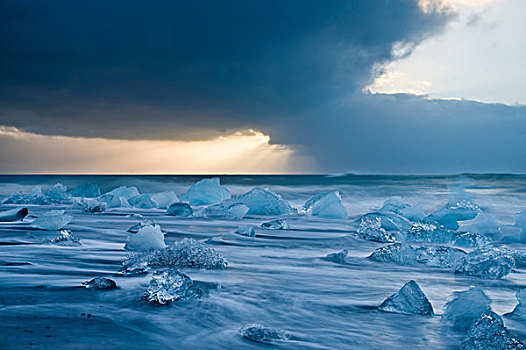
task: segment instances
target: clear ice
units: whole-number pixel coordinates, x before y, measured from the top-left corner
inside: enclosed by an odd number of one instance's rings
[[[249,209],[246,205],[239,203],[233,202],[228,200],[221,203],[213,205],[203,208],[196,213],[196,216],[211,218],[236,219],[237,220],[241,219],[248,213]]]
[[[185,217],[192,216],[194,212],[190,204],[182,202],[176,202],[178,203],[173,203],[169,206],[167,210],[166,215],[174,216],[178,216]]]
[[[130,205],[128,201],[125,197],[121,197],[114,195],[107,194],[100,196],[99,200],[106,203],[108,208],[126,208],[130,207]]]
[[[178,197],[177,196],[174,191],[163,191],[165,192],[160,192],[151,194],[151,200],[156,203],[156,207],[160,209],[166,209],[173,203],[175,203],[179,201]]]
[[[203,292],[192,280],[190,277],[176,269],[170,269],[165,271],[159,271],[155,272],[143,297],[143,300],[154,303],[163,305],[179,301],[185,301],[197,298],[201,296]]]
[[[72,234],[72,232],[68,230],[60,230],[60,235],[50,240],[46,240],[45,239],[44,244],[56,245],[60,246],[71,247],[81,246],[82,245],[79,238]]]
[[[261,323],[257,323],[255,324],[250,324],[246,325],[240,329],[240,335],[244,338],[253,342],[259,343],[270,344],[277,342],[282,342],[287,340],[290,338],[290,334],[288,331],[279,329],[271,328],[266,326]]]
[[[68,224],[72,221],[73,217],[69,215],[66,215],[64,210],[51,210],[41,215],[33,221],[32,226],[43,230],[52,231],[58,230],[62,228]]]
[[[477,205],[473,203],[469,197],[464,192],[460,192],[453,196],[450,200],[447,205],[427,217],[428,220],[437,222],[449,229],[455,230],[459,228],[458,221],[464,221],[474,219],[481,210]]]
[[[445,228],[437,223],[427,222],[417,222],[412,224],[411,228],[407,233],[405,239],[408,242],[431,243],[448,244],[463,247],[483,247],[489,244],[491,240],[485,236],[478,233],[470,232],[460,232],[449,230]]]
[[[251,237],[255,237],[256,235],[254,226],[250,225],[239,225],[234,232],[237,234],[244,236]]]
[[[266,187],[256,187],[248,192],[237,197],[236,200],[249,208],[248,214],[255,215],[282,215],[295,214],[297,209],[292,208],[289,203],[281,198],[282,197]]]
[[[72,189],[69,194],[73,197],[77,197],[92,198],[98,197],[102,194],[99,188],[96,184],[90,183],[84,183],[86,184],[81,184]]]
[[[519,350],[525,348],[523,343],[522,343],[505,327],[501,317],[493,312],[489,311],[479,317],[471,327],[468,332],[461,346],[461,350]]]
[[[124,248],[127,250],[140,250],[161,249],[166,247],[164,239],[164,234],[161,230],[160,226],[156,224],[152,224],[143,227],[139,229],[137,233],[128,236],[127,242]]]
[[[417,246],[399,243],[396,243],[377,248],[369,257],[370,259],[381,262],[390,262],[402,265],[411,265],[422,264],[427,266],[449,268],[454,267],[461,258],[467,254],[461,249],[444,246]]]
[[[392,212],[374,212],[363,215],[358,221],[360,223],[356,232],[358,236],[363,239],[379,242],[395,242],[405,235],[406,233],[412,226],[411,222],[402,216]]]
[[[85,212],[90,213],[97,213],[104,212],[108,206],[106,202],[100,201],[96,199],[86,198],[77,198],[76,201],[75,207],[81,209]]]
[[[455,267],[455,272],[462,273],[467,275],[489,279],[499,279],[504,277],[510,273],[515,266],[514,258],[504,249],[494,248],[492,249],[478,249],[471,252],[458,261]]]
[[[230,192],[225,188],[220,185],[220,179],[217,177],[207,179],[203,179],[199,181],[190,187],[187,192],[181,195],[181,201],[188,202],[193,205],[207,205],[219,203],[231,197]]]
[[[262,223],[260,227],[271,230],[288,230],[291,228],[286,220],[279,219],[275,219],[277,220],[273,220],[266,222]]]
[[[424,212],[420,207],[416,206],[412,206],[404,202],[400,196],[396,196],[388,199],[383,203],[383,205],[379,211],[382,212],[392,212],[402,216],[412,221],[419,221],[423,220],[426,216]]]
[[[409,314],[430,315],[434,314],[432,306],[428,299],[416,282],[412,280],[408,282],[396,293],[387,298],[379,307],[380,311],[399,313]]]
[[[343,205],[341,196],[338,191],[333,191],[331,192],[326,192],[320,193],[316,195],[311,198],[304,204],[303,209],[304,213],[310,214],[314,216],[318,216],[330,218],[343,219],[347,219],[348,217],[347,211]]]
[[[122,197],[128,200],[140,194],[137,188],[133,186],[120,186],[105,194],[106,195],[114,195],[112,196]]]
[[[483,234],[499,234],[499,225],[497,224],[495,215],[489,213],[485,213],[479,212],[473,220],[464,221],[460,221],[458,230],[467,232],[471,232]]]
[[[45,194],[45,196],[49,198],[52,201],[58,202],[63,201],[68,199],[69,195],[67,191],[67,187],[60,183],[57,183],[57,184],[50,188]]]
[[[468,330],[478,317],[491,310],[491,301],[481,288],[476,287],[472,287],[467,290],[454,292],[451,299],[445,304],[444,311],[442,318],[456,329],[463,331]]]
[[[16,193],[3,201],[3,204],[34,204],[43,205],[50,204],[51,200],[45,196],[43,194],[41,186],[35,186],[27,193]]]
[[[150,209],[157,208],[157,204],[156,202],[152,200],[151,195],[147,194],[141,194],[128,199],[128,203],[133,207],[143,209]]]

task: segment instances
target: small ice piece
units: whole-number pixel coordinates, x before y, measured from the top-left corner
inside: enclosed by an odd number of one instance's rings
[[[73,217],[69,215],[66,215],[64,210],[51,210],[41,215],[33,221],[32,226],[43,230],[52,231],[58,230],[62,228],[68,224],[72,221]]]
[[[106,195],[102,195],[99,199],[101,199],[99,200],[106,203],[108,208],[126,208],[130,207],[130,205],[128,201],[125,197],[121,197],[114,195],[104,194]]]
[[[148,194],[141,194],[128,199],[128,203],[132,206],[136,208],[147,209],[152,209],[157,207],[157,203],[153,201],[150,195]]]
[[[358,221],[359,223],[357,234],[360,238],[378,242],[394,242],[399,239],[399,236],[403,236],[412,226],[411,222],[407,219],[397,214],[390,212],[374,212],[363,215]]]
[[[243,326],[240,330],[240,335],[244,338],[250,341],[258,343],[271,344],[277,342],[281,342],[286,341],[290,338],[290,334],[288,331],[279,329],[271,328],[266,326],[261,323],[257,323],[255,324],[250,324]]]
[[[248,192],[237,197],[236,200],[250,208],[248,214],[255,215],[287,215],[297,213],[296,209],[292,208],[289,203],[281,198],[281,196],[275,193],[266,187],[256,187]]]
[[[173,203],[168,207],[166,215],[175,216],[187,217],[193,215],[193,210],[190,204],[182,202],[176,202],[178,203]]]
[[[451,299],[445,304],[444,311],[442,318],[452,325],[456,330],[464,331],[470,328],[471,326],[479,316],[491,310],[491,301],[481,289],[477,287],[472,287],[467,290],[454,292]]]
[[[444,246],[415,246],[406,244],[396,243],[381,247],[375,250],[368,258],[375,261],[382,262],[390,262],[402,265],[411,265],[422,264],[427,266],[449,268],[455,266],[457,263],[466,253],[460,249]]]
[[[119,197],[123,197],[128,200],[133,197],[137,196],[140,194],[137,188],[133,186],[120,186],[105,194],[108,195],[113,195]]]
[[[60,230],[60,235],[53,239],[44,241],[44,244],[48,244],[69,247],[73,247],[82,245],[78,237],[74,236],[71,231],[67,230]]]
[[[326,192],[320,193],[314,196],[307,201],[303,207],[303,211],[314,216],[318,216],[323,217],[339,219],[347,219],[348,217],[347,211],[343,205],[341,196],[338,191],[333,191],[331,192]]]
[[[118,288],[116,282],[111,279],[106,278],[102,277],[99,277],[92,279],[89,281],[83,282],[82,285],[89,289],[100,289],[107,290],[116,289]]]
[[[90,213],[99,213],[105,211],[107,207],[107,203],[106,202],[102,202],[95,199],[87,198],[78,198],[75,206],[80,209],[81,209],[85,212]]]
[[[70,191],[70,196],[75,197],[92,198],[99,197],[101,194],[99,187],[95,184],[91,183],[85,183],[77,186]]]
[[[154,193],[150,195],[152,201],[156,203],[156,207],[160,209],[167,209],[171,204],[179,201],[178,197],[177,196],[174,191],[166,191],[164,192]]]
[[[331,253],[320,259],[327,261],[332,262],[339,264],[347,264],[347,257],[349,252],[348,249],[343,249],[342,251],[334,253]]]
[[[526,288],[523,288],[516,293],[516,297],[518,301],[518,303],[511,314],[512,316],[516,316],[520,318],[526,319]]]
[[[389,297],[380,305],[379,310],[389,312],[408,314],[430,315],[434,314],[432,306],[428,299],[415,281],[411,280],[404,285],[398,292]]]
[[[476,217],[471,220],[458,222],[460,231],[480,233],[483,234],[497,234],[499,231],[499,226],[496,221],[495,215],[487,213],[478,213]]]
[[[254,226],[250,225],[239,225],[234,232],[237,234],[249,237],[255,237],[255,230]]]
[[[271,230],[288,230],[291,228],[286,220],[279,219],[275,219],[277,220],[273,220],[266,222],[262,223],[260,227]]]
[[[126,275],[131,274],[138,274],[147,272],[152,267],[170,267],[183,268],[185,267],[203,269],[225,269],[228,263],[221,254],[214,249],[206,246],[201,242],[191,239],[183,239],[163,249],[159,249],[152,251],[132,254],[126,258],[123,264],[122,273]]]
[[[203,294],[203,290],[196,285],[189,276],[188,276],[176,269],[172,269],[165,271],[158,271],[154,273],[152,278],[143,298],[143,300],[154,303],[164,305],[172,302],[181,301],[185,301],[198,298]]]
[[[29,213],[27,208],[18,209],[18,208],[8,210],[0,212],[0,222],[13,222],[23,220],[28,214]]]
[[[419,221],[423,220],[426,216],[424,212],[420,207],[416,206],[412,206],[404,202],[400,196],[396,196],[390,198],[385,201],[383,205],[379,211],[382,212],[392,212],[400,215],[412,221]]]
[[[212,218],[237,219],[237,220],[241,219],[248,213],[249,209],[246,205],[228,200],[221,203],[209,206],[203,209],[196,215],[201,216]]]
[[[492,249],[478,249],[471,252],[457,261],[455,268],[455,272],[462,273],[471,276],[479,277],[487,279],[499,279],[504,277],[510,273],[515,266],[515,262],[512,256],[505,251],[497,248]]]
[[[45,195],[53,201],[62,201],[67,199],[68,197],[67,187],[61,183],[57,183],[47,191]]]
[[[2,203],[7,204],[34,204],[43,205],[50,204],[50,199],[44,196],[42,192],[41,186],[35,186],[27,193],[16,193],[8,198]]]
[[[214,177],[215,178],[204,179],[200,180],[189,188],[187,192],[181,195],[181,201],[188,202],[193,205],[206,205],[215,204],[227,199],[231,198],[230,192],[225,188],[220,185],[220,178]]]
[[[468,332],[466,337],[461,345],[461,350],[518,350],[525,349],[525,345],[521,342],[505,327],[501,317],[493,312],[489,311],[479,317],[471,327]]]
[[[161,230],[159,225],[155,224],[151,224],[142,228],[135,234],[128,236],[127,242],[124,248],[126,250],[138,250],[161,249],[166,247],[164,239],[164,234]]]

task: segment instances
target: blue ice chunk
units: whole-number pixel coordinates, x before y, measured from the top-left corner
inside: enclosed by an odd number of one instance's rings
[[[248,214],[257,215],[284,215],[293,214],[297,213],[296,209],[291,207],[289,203],[281,198],[282,197],[266,187],[256,187],[246,193],[241,195],[236,198],[236,200],[250,208]]]
[[[404,285],[398,292],[389,297],[380,305],[379,310],[389,312],[408,314],[430,315],[434,314],[432,306],[428,299],[416,282],[413,279]]]
[[[281,219],[277,219],[275,220],[271,220],[267,222],[262,223],[260,227],[271,230],[289,230],[290,226],[286,220]]]
[[[116,195],[105,194],[105,195],[100,196],[99,200],[106,203],[107,204],[107,208],[126,208],[130,207],[130,205],[128,201],[125,197],[120,197]]]
[[[495,248],[493,249],[478,249],[471,252],[458,261],[455,267],[455,272],[462,273],[467,275],[489,279],[499,279],[504,277],[510,273],[515,266],[515,262],[513,258],[506,250]]]
[[[163,305],[175,302],[183,302],[201,297],[205,291],[188,276],[176,269],[171,269],[164,271],[158,271],[154,273],[149,285],[142,299],[146,301],[158,304]]]
[[[60,183],[58,183],[51,187],[45,194],[46,196],[53,201],[63,201],[68,199],[69,195],[67,191],[67,187]]]
[[[138,230],[136,234],[129,235],[127,241],[124,248],[127,250],[140,250],[161,249],[166,247],[164,239],[164,234],[161,229],[159,225],[155,224],[151,224],[143,227]]]
[[[385,201],[383,205],[379,211],[382,212],[392,212],[400,215],[412,221],[419,221],[423,220],[426,216],[424,212],[420,207],[416,206],[412,206],[404,202],[401,197],[396,196],[390,198]]]
[[[449,229],[456,230],[459,226],[458,221],[462,221],[474,219],[481,210],[464,192],[461,192],[451,198],[447,205],[427,217],[428,220],[437,222]]]
[[[450,300],[445,304],[444,311],[442,318],[456,329],[463,331],[469,329],[476,319],[486,312],[491,311],[491,301],[487,295],[479,287],[472,287],[467,290],[454,292]]]
[[[44,205],[52,203],[50,199],[43,195],[41,186],[35,186],[27,193],[18,192],[4,200],[3,204],[30,204]]]
[[[456,266],[457,262],[467,254],[461,249],[444,246],[416,246],[399,243],[394,243],[376,249],[368,258],[375,261],[384,262],[390,262],[402,265],[411,265],[422,264],[427,266],[448,268]]]
[[[65,210],[51,210],[41,215],[33,221],[32,226],[43,230],[52,231],[58,230],[62,228],[71,222],[73,218],[72,216],[65,214]]]
[[[27,208],[15,208],[10,210],[2,211],[0,213],[0,222],[13,222],[23,220],[28,214],[29,213]]]
[[[318,216],[330,218],[341,219],[347,219],[348,217],[347,211],[343,205],[341,196],[338,191],[333,191],[331,192],[326,192],[320,193],[314,196],[307,201],[303,207],[303,211],[314,216]]]
[[[511,314],[512,315],[516,317],[522,318],[526,320],[526,288],[523,288],[516,293],[516,297],[518,301],[518,303]]]
[[[207,205],[219,203],[231,197],[230,192],[225,188],[220,185],[220,178],[214,177],[215,178],[204,179],[200,180],[189,188],[187,192],[181,195],[181,201],[188,202],[193,205]]]
[[[118,289],[117,285],[114,280],[102,277],[99,277],[92,279],[89,281],[83,282],[82,285],[89,289],[98,289],[105,290]]]
[[[380,242],[394,242],[401,239],[412,226],[411,222],[409,220],[402,216],[392,212],[372,212],[364,215],[354,223],[359,223],[359,226],[356,232],[358,236],[363,239]]]
[[[98,197],[102,194],[99,188],[96,184],[90,183],[84,183],[86,184],[81,184],[72,189],[69,194],[73,197],[77,197],[92,198]]]
[[[152,200],[151,195],[147,194],[142,194],[128,199],[128,203],[133,207],[143,209],[150,209],[157,208],[157,203]]]
[[[69,247],[74,247],[82,245],[79,238],[72,234],[73,233],[69,230],[60,230],[60,235],[53,239],[49,240],[45,240],[44,243],[45,244],[55,245]]]
[[[74,207],[81,209],[85,212],[90,213],[99,213],[105,211],[107,207],[108,206],[106,202],[100,201],[96,199],[89,198],[85,198],[79,197],[81,198],[76,198],[74,199],[76,203]]]
[[[320,259],[327,261],[332,262],[339,264],[347,264],[348,262],[348,253],[349,253],[348,249],[343,249],[342,251],[334,253],[331,253]]]
[[[107,195],[111,195],[119,197],[123,197],[128,200],[133,197],[137,196],[140,194],[137,188],[133,186],[120,186],[105,194]]]
[[[460,232],[449,230],[445,228],[437,223],[429,222],[415,222],[407,233],[405,240],[409,242],[431,243],[448,244],[463,247],[483,247],[489,244],[491,240],[485,236],[474,232]]]
[[[501,317],[493,312],[489,311],[479,317],[471,327],[468,332],[461,346],[461,350],[521,350],[525,349],[524,344],[521,342],[505,327]]]
[[[256,235],[254,226],[250,225],[239,225],[234,232],[237,234],[249,237],[255,237]]]
[[[166,191],[162,192],[156,193],[151,194],[151,200],[156,203],[156,207],[160,209],[166,209],[173,203],[175,203],[179,201],[178,197],[177,196],[174,191]]]
[[[240,335],[244,338],[248,340],[253,342],[267,344],[271,344],[278,343],[286,341],[291,337],[289,331],[268,327],[261,323],[257,323],[255,324],[250,324],[243,326],[240,330]]]
[[[193,210],[191,206],[187,203],[181,202],[176,202],[178,203],[173,203],[168,207],[166,215],[174,216],[178,216],[185,217],[192,216],[194,211]]]
[[[213,205],[203,208],[197,212],[196,211],[196,216],[201,216],[211,218],[236,219],[237,220],[241,219],[248,213],[249,209],[246,205],[229,200],[226,200],[221,203]]]
[[[458,222],[459,226],[458,230],[483,234],[495,234],[499,233],[499,226],[496,220],[495,215],[481,212],[476,215],[476,217],[471,220],[463,221]]]

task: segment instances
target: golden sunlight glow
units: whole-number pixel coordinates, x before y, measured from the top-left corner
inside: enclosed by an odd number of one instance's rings
[[[248,130],[204,141],[175,141],[129,140],[78,137],[50,136],[20,131],[16,128],[0,126],[0,153],[2,161],[1,168],[8,169],[8,173],[43,173],[96,174],[219,174],[285,173],[292,169],[291,164],[293,152],[288,147],[270,144],[270,137],[258,131]],[[34,166],[40,167],[35,171]]]

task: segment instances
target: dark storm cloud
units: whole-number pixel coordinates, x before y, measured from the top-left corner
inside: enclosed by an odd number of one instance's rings
[[[335,1],[240,1],[91,1],[83,3],[68,1],[2,1],[0,5],[0,124],[40,133],[76,136],[97,136],[136,139],[199,139],[234,130],[253,128],[270,134],[273,142],[291,145],[302,154],[314,156],[320,170],[331,171],[398,172],[499,171],[526,171],[523,151],[526,126],[525,107],[487,105],[466,101],[429,101],[422,97],[361,94],[361,88],[371,81],[373,67],[394,59],[392,49],[394,43],[411,48],[427,37],[441,31],[453,14],[436,3],[435,11],[423,12],[416,0]]]

